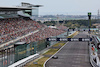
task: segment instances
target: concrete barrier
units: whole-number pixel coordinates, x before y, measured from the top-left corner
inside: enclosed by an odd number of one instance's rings
[[[21,67],[28,63],[29,62],[39,57],[39,54],[35,54],[33,55],[32,55],[28,57],[17,62],[7,67]]]

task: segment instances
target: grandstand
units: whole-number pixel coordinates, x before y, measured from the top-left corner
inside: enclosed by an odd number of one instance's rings
[[[27,20],[19,18],[14,18],[12,19],[2,20],[2,23],[0,23],[0,37],[1,35],[0,40],[0,44],[4,43],[17,38],[22,36],[28,34],[28,33],[38,29],[42,27],[43,26],[37,23],[38,22],[33,21],[30,19]]]
[[[28,6],[22,7],[26,4],[27,6],[27,3],[22,3],[23,6],[21,7],[0,7],[0,49],[1,47],[0,52],[0,66],[5,67],[6,67],[24,58],[34,54],[35,53],[37,52],[35,51],[39,51],[45,48],[46,48],[46,43],[44,39],[45,39],[52,36],[56,36],[61,34],[65,32],[66,27],[62,26],[57,27],[56,29],[50,28],[45,25],[41,23],[39,23],[31,19],[32,13],[33,15],[32,11],[34,8],[32,7],[39,7],[39,5],[35,5],[35,6],[31,4],[28,4]],[[12,46],[14,47],[10,47],[16,43],[17,42],[25,42],[25,44],[19,47],[20,46],[16,47]],[[39,50],[35,50],[35,48],[34,44],[40,45],[40,44],[45,46],[40,49],[39,47]],[[20,53],[20,52],[24,52],[22,51],[27,51],[24,53]],[[26,49],[28,48],[30,49],[28,50]],[[30,47],[30,44],[32,46]],[[40,42],[41,40],[41,44]],[[42,43],[43,41],[43,45]],[[31,48],[33,48],[31,49],[29,48]],[[24,56],[22,55],[24,54]],[[4,60],[3,58],[4,56]],[[34,32],[35,31],[37,32]],[[23,48],[20,48],[21,47]],[[19,50],[21,51],[18,51]],[[6,56],[8,57],[5,57]]]

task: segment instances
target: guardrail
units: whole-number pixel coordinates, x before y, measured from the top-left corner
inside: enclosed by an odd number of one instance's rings
[[[17,62],[7,67],[21,67],[28,63],[29,62],[39,57],[39,54],[34,54],[36,55],[32,55],[28,57]]]

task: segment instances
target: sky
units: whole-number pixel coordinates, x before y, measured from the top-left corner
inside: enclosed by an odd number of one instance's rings
[[[39,10],[39,14],[42,15],[57,15],[58,13],[58,15],[62,14],[67,15],[87,15],[88,12],[92,12],[92,15],[97,15],[98,9],[100,10],[100,0],[0,0],[0,6],[16,6],[17,4],[17,6],[21,4],[21,2],[26,2],[36,5],[43,5],[43,7],[40,7]]]

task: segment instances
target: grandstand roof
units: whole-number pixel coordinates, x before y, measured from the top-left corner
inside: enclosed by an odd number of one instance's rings
[[[22,6],[26,6],[26,5],[30,7],[42,7],[44,5],[35,5],[28,3],[22,2]]]
[[[23,10],[31,10],[36,8],[26,7],[0,7],[0,11],[2,11],[9,10],[7,11],[12,10],[16,11]]]

